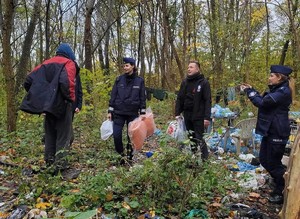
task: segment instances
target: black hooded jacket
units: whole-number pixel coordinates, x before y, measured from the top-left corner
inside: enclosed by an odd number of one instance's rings
[[[47,60],[40,65],[35,68],[26,78],[24,86],[27,92],[21,104],[20,109],[26,112],[33,114],[49,113],[53,115],[58,118],[64,115],[66,107],[67,102],[75,102],[75,81],[76,71],[75,62],[72,60],[63,56],[58,55],[54,57]]]
[[[183,112],[191,114],[192,120],[202,120],[200,119],[210,120],[211,114],[211,91],[210,87],[209,82],[205,79],[203,74],[199,73],[188,77],[182,81],[179,92],[177,96],[176,104],[175,109],[175,115],[178,116]]]

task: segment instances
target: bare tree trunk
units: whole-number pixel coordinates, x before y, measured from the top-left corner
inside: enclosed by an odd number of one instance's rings
[[[269,73],[269,60],[270,48],[269,44],[270,32],[269,15],[268,5],[267,4],[267,0],[265,0],[265,3],[266,17],[267,32],[266,39],[266,73]]]
[[[118,64],[119,72],[122,72],[122,57],[123,53],[122,44],[122,35],[121,20],[121,16],[119,16],[117,20],[117,31],[118,43],[117,48],[118,46],[117,52],[118,50],[117,59]],[[121,10],[121,6],[119,6],[119,11],[118,9],[119,13]]]
[[[228,49],[229,61],[231,73],[238,73],[237,55],[238,45],[238,22],[236,22],[238,15],[238,8],[239,6],[236,0],[230,0],[229,6],[228,17],[228,21],[227,26],[229,30],[228,35],[228,41],[229,41],[228,45]]]
[[[287,51],[288,51],[289,44],[289,40],[285,40],[287,41],[285,42],[283,47],[282,50],[279,64],[282,65],[284,65],[285,60]]]
[[[145,11],[143,7],[145,7],[140,2],[138,9],[140,20],[139,37],[138,49],[139,55],[139,60],[141,63],[141,67],[139,72],[141,77],[145,78],[144,77],[145,73],[145,52],[144,48],[145,42]]]
[[[42,23],[42,19],[43,18],[39,17],[39,58],[38,63],[42,63],[44,58],[43,42],[43,30]],[[37,64],[36,62],[35,64]]]
[[[28,27],[23,45],[21,58],[17,69],[16,76],[16,87],[15,94],[17,95],[21,89],[22,85],[27,73],[28,64],[30,57],[31,47],[33,40],[33,36],[35,31],[36,23],[40,13],[41,0],[35,0],[34,8],[30,23]]]
[[[246,19],[246,33],[245,50],[245,76],[244,81],[247,82],[249,78],[249,70],[250,70],[249,66],[250,46],[250,41],[251,23],[252,5],[252,1],[250,0],[246,0],[246,5],[247,15],[248,19]]]
[[[58,7],[59,13],[58,18],[59,24],[58,31],[59,31],[58,36],[59,40],[58,38],[59,43],[63,41],[64,40],[63,37],[63,12],[61,0],[58,0]]]
[[[86,9],[85,26],[84,35],[85,53],[85,68],[89,70],[90,71],[92,71],[93,68],[92,63],[92,42],[91,25],[91,21],[92,15],[94,8],[95,0],[88,0],[86,3]]]
[[[108,5],[109,8],[108,8],[106,16],[106,31],[105,36],[104,53],[104,70],[104,74],[108,75],[109,73],[110,64],[109,55],[109,46],[111,31],[111,25],[113,21],[112,11],[113,5],[113,0],[109,0]]]
[[[297,78],[297,74],[298,70],[300,67],[300,45],[299,28],[299,24],[297,24],[298,18],[298,16],[299,0],[287,0],[288,8],[288,13],[290,24],[290,31],[293,37],[292,39],[293,51],[293,63],[294,77]]]
[[[214,87],[216,86],[215,82],[218,82],[218,86],[222,86],[223,80],[223,70],[222,61],[220,56],[221,52],[220,41],[221,41],[218,36],[219,18],[218,13],[217,4],[215,0],[207,1],[207,2],[209,10],[209,20],[210,32],[211,48],[212,62],[213,66],[212,67],[214,74],[216,74],[216,80],[214,81],[213,86]]]
[[[77,48],[77,42],[76,44],[77,40],[77,36],[78,26],[78,21],[79,5],[79,0],[77,0],[76,5],[76,11],[75,16],[74,20],[75,18],[74,29],[75,27],[74,32],[74,39],[73,44],[74,52],[75,52]]]
[[[183,79],[185,75],[184,72],[181,61],[176,48],[174,44],[174,38],[172,35],[170,23],[169,18],[169,13],[167,9],[167,2],[166,0],[162,0],[161,3],[161,9],[163,20],[162,19],[163,28],[165,32],[165,37],[168,41],[168,43],[171,47],[172,52],[175,58],[178,68],[180,76]],[[167,52],[167,47],[165,47],[166,55],[170,53]],[[171,63],[170,61],[169,65],[165,65],[169,68]],[[169,82],[169,87],[171,90],[170,84]]]
[[[195,1],[193,0],[193,39],[192,37],[193,41],[193,59],[197,60],[198,59],[197,50],[197,36],[196,21],[196,14]]]
[[[148,15],[147,17],[149,21],[150,25],[150,44],[148,47],[147,62],[148,60],[149,77],[146,79],[148,79],[146,82],[150,87],[153,86],[152,79],[152,75],[157,69],[156,65],[152,71],[152,66],[155,59],[155,57],[156,51],[155,53],[156,43],[155,34],[157,27],[157,22],[155,22],[157,19],[157,14],[158,4],[155,4],[154,0],[153,2],[152,0],[150,6],[148,3],[149,1],[145,3],[147,8]],[[155,72],[157,73],[158,76],[159,74],[159,72]]]
[[[186,52],[187,54],[187,41],[189,29],[189,19],[190,19],[188,15],[189,15],[189,12],[188,7],[189,1],[187,0],[181,0],[182,9],[183,17],[183,28],[182,45],[183,43],[182,50],[182,59],[184,64],[186,64],[188,60],[187,59]]]
[[[48,59],[50,56],[50,12],[51,12],[50,10],[51,0],[47,0],[46,9],[46,13],[45,34],[45,40],[46,44],[45,53],[45,59]]]
[[[3,38],[2,40],[3,56],[3,69],[5,81],[6,94],[7,104],[7,131],[12,132],[16,130],[16,121],[17,117],[16,110],[16,106],[15,83],[14,72],[13,70],[11,52],[11,41],[10,43],[11,38],[13,23],[16,5],[17,5],[17,1],[11,0],[4,0],[3,3],[3,13],[4,11],[3,18],[2,34]]]

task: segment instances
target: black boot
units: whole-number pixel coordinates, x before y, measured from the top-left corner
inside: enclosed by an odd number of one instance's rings
[[[209,154],[206,142],[204,141],[206,140],[201,139],[203,140],[199,140],[199,145],[201,152],[201,157],[203,161],[207,160],[209,155]]]
[[[127,157],[128,161],[132,161],[133,155],[133,149],[131,143],[128,143],[127,146]]]

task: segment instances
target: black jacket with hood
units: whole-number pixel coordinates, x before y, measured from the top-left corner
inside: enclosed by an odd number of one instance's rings
[[[175,109],[175,116],[179,116],[182,112],[186,113],[190,115],[192,120],[210,120],[211,114],[211,91],[210,87],[209,82],[205,79],[203,74],[199,73],[191,76],[187,76],[187,78],[182,81],[179,92],[177,96],[176,104]]]
[[[49,113],[58,118],[64,116],[67,102],[75,102],[75,79],[76,75],[75,56],[72,50],[68,44],[62,43],[57,49],[56,56],[45,61],[34,69],[31,73],[27,75],[24,86],[27,92],[21,104],[20,109],[26,112],[33,114]]]

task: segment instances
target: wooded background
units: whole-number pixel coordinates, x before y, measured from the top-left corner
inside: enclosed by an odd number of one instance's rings
[[[114,79],[121,71],[122,57],[129,56],[136,58],[140,76],[145,78],[146,86],[174,92],[186,74],[188,60],[200,60],[202,71],[209,79],[212,87],[213,95],[219,89],[245,82],[252,84],[261,91],[265,90],[270,64],[283,64],[291,66],[294,70],[293,76],[297,81],[300,64],[299,13],[299,0],[182,0],[178,1],[132,0],[36,0],[32,1],[20,0],[1,0],[0,9],[0,33],[1,37],[0,54],[1,59],[0,76],[0,125],[10,132],[15,131],[17,127],[18,113],[18,107],[24,95],[23,83],[26,76],[34,67],[55,54],[56,49],[60,42],[66,42],[70,44],[76,53],[76,60],[82,69],[81,74],[85,91],[85,98],[86,102],[91,97],[103,100],[101,107],[106,108],[105,102],[108,94],[100,89],[105,85],[108,91],[112,84]],[[95,101],[89,101],[85,105],[93,105]]]

